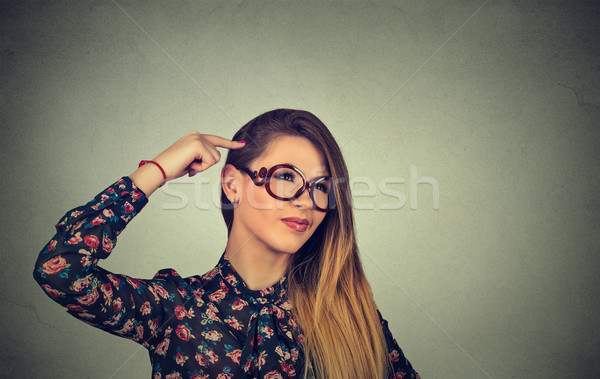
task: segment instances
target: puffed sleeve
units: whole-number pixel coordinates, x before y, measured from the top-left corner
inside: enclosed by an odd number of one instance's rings
[[[136,279],[125,275],[112,273],[98,266],[98,260],[107,258],[114,249],[119,235],[130,221],[141,211],[148,201],[147,197],[128,176],[124,176],[101,192],[86,204],[68,211],[55,226],[57,232],[40,252],[32,275],[48,296],[66,309],[69,314],[91,325],[116,335],[133,340],[152,350],[161,336],[161,326],[176,309],[181,312],[191,294],[185,281],[172,269],[159,270],[152,280]]]
[[[388,327],[388,323],[382,316],[378,309],[377,312],[380,320],[388,348],[390,360],[391,360],[393,368],[393,378],[414,379],[420,379],[419,375],[413,368],[396,341]]]

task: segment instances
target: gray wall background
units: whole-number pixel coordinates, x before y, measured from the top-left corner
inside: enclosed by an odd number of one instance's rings
[[[243,123],[268,109],[287,107],[311,110],[327,124],[342,147],[354,184],[355,215],[364,265],[377,302],[404,352],[423,378],[588,378],[600,376],[599,285],[599,190],[600,4],[596,1],[442,1],[278,2],[256,1],[115,1],[2,1],[0,61],[2,170],[1,319],[0,370],[5,377],[148,378],[151,371],[146,350],[133,342],[107,334],[74,319],[45,295],[31,277],[37,254],[54,233],[54,225],[66,211],[84,203],[120,177],[132,173],[141,159],[151,159],[191,129],[230,138]],[[111,271],[149,279],[161,268],[173,267],[183,276],[204,273],[215,265],[225,245],[226,231],[213,197],[222,163],[199,175],[170,182],[168,189],[188,197],[187,205],[163,190],[155,191],[145,209],[126,228],[113,255],[100,265]]]

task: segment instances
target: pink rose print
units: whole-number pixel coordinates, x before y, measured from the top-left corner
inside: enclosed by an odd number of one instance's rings
[[[204,274],[202,278],[206,281],[207,281],[215,277],[218,272],[218,268],[216,267],[212,269],[205,274]]]
[[[239,298],[235,298],[237,299],[233,302],[232,307],[233,310],[240,310],[249,304],[244,300]]]
[[[263,367],[266,363],[266,352],[262,350],[258,358],[257,359],[257,365],[259,368]]]
[[[251,340],[251,346],[255,347],[259,345],[262,341],[263,340],[263,336],[259,334],[257,334],[256,336],[255,334],[255,339]]]
[[[71,212],[70,216],[71,218],[75,218],[82,214],[84,212],[82,211],[75,211]]]
[[[111,319],[103,322],[104,325],[114,326],[115,325],[119,322],[122,316],[121,312],[117,314],[112,316]]]
[[[149,320],[148,323],[151,333],[153,336],[157,336],[158,323],[158,319],[156,318],[152,319],[154,320]]]
[[[85,221],[86,220],[82,220],[78,222],[71,228],[72,231],[80,229],[80,228],[83,224]]]
[[[105,223],[105,220],[100,216],[98,216],[94,218],[90,223],[91,224],[95,226]]]
[[[82,257],[80,261],[83,267],[87,267],[90,266],[91,262],[91,259],[89,255],[86,255]]]
[[[108,301],[112,299],[113,293],[112,287],[110,283],[106,283],[101,285],[101,290],[103,294],[105,301]]]
[[[83,237],[85,238],[83,239],[85,244],[92,249],[96,249],[99,245],[99,238],[93,235],[88,235]]]
[[[163,287],[157,284],[153,284],[153,287],[158,295],[164,299],[168,299],[169,298],[169,294],[167,290]]]
[[[142,339],[143,338],[144,330],[142,326],[140,325],[138,325],[136,329],[135,340],[138,341]]]
[[[290,317],[288,320],[288,325],[293,329],[295,329],[297,326],[297,324],[293,318],[294,317]]]
[[[72,245],[80,243],[82,240],[81,235],[80,237],[81,233],[82,232],[78,232],[68,240],[67,243]]]
[[[109,274],[107,275],[109,279],[116,288],[119,288],[120,284],[120,280],[115,276],[111,274]]]
[[[278,371],[274,370],[269,372],[263,377],[266,379],[283,379],[282,375],[278,372]]]
[[[102,248],[104,252],[109,253],[113,251],[114,245],[112,241],[108,236],[104,235],[102,239]]]
[[[134,208],[129,202],[125,202],[124,209],[125,213],[131,213],[134,209]]]
[[[160,299],[153,286],[149,286],[148,289],[153,295],[156,302],[158,303]]]
[[[66,260],[61,256],[57,256],[44,263],[43,265],[43,269],[42,269],[44,273],[50,275],[55,274],[61,271],[65,268],[71,266],[66,264]]]
[[[261,328],[261,332],[265,335],[266,338],[271,338],[269,337],[273,336],[273,330],[268,326],[264,326]]]
[[[174,373],[169,374],[165,376],[165,379],[183,379],[182,374],[178,372],[174,372]]]
[[[214,311],[209,307],[206,311],[206,314],[208,318],[216,321],[219,321],[219,319],[216,315]],[[209,304],[211,304],[210,302]]]
[[[234,363],[238,364],[240,363],[241,353],[242,353],[241,349],[234,349],[229,353],[225,354],[230,357]]]
[[[236,330],[241,330],[242,328],[238,320],[231,316],[229,316],[223,321],[226,323]]]
[[[179,285],[177,287],[178,293],[179,293],[181,297],[186,297],[187,294],[184,288]]]
[[[122,299],[119,297],[113,301],[113,311],[116,312],[120,311],[122,307]]]
[[[113,211],[107,208],[105,208],[102,212],[102,214],[108,218],[110,218],[114,216],[114,215]]]
[[[260,293],[262,297],[266,296],[266,295],[270,294],[274,291],[274,287],[271,286],[264,289],[260,290]]]
[[[78,302],[83,305],[90,305],[96,302],[96,301],[99,297],[99,295],[96,287],[93,287],[91,292],[89,294],[82,296],[78,298],[77,299]]]
[[[182,340],[185,341],[189,341],[190,338],[194,338],[193,334],[192,336],[190,330],[187,326],[183,325],[179,324],[181,325],[178,325],[175,331],[177,336]]]
[[[399,358],[399,352],[397,350],[393,350],[389,355],[392,362],[398,362]]]
[[[296,375],[294,367],[292,364],[286,364],[284,361],[281,366],[283,372],[284,372],[289,376],[294,376]]]
[[[275,351],[279,356],[283,357],[283,351],[280,345],[278,345],[277,347],[276,345]]]
[[[142,197],[142,193],[140,191],[136,190],[132,192],[131,193],[131,197],[136,200],[140,199]]]
[[[178,320],[181,320],[187,316],[187,312],[184,306],[176,306],[174,312],[175,310],[175,314]]]
[[[212,350],[207,350],[207,351],[206,355],[208,356],[208,360],[213,364],[218,361],[218,357],[214,351]]]
[[[228,374],[222,373],[220,373],[217,377],[217,379],[231,379],[231,378]]]
[[[48,285],[44,283],[43,287],[46,292],[47,293],[51,296],[57,298],[55,297],[59,297],[64,293],[60,291],[54,289]]]
[[[151,307],[149,301],[145,301],[140,308],[142,315],[146,315],[150,314],[151,310]]]
[[[206,366],[207,362],[208,362],[206,358],[203,354],[197,352],[195,358],[199,365],[202,366]]]
[[[130,319],[126,321],[123,327],[124,332],[125,331],[129,331],[133,330],[134,324],[132,319]]]
[[[66,308],[72,311],[76,312],[80,312],[84,311],[84,308],[79,305],[73,304],[70,304],[66,305]]]
[[[49,252],[53,251],[54,249],[57,245],[57,241],[53,239],[50,243],[48,249]]]
[[[284,311],[278,307],[276,306],[272,306],[274,312],[275,312],[278,319],[283,319],[285,316]]]
[[[396,372],[394,376],[394,379],[404,379],[404,373],[400,372]]]
[[[233,287],[237,286],[237,280],[234,275],[230,273],[225,278]]]
[[[75,280],[70,286],[70,289],[75,290],[73,291],[81,292],[82,290],[90,285],[92,280],[92,274],[90,274],[83,278]]]
[[[219,290],[218,290],[209,295],[209,299],[214,302],[218,302],[224,298],[225,298],[225,292],[221,289]]]
[[[178,352],[176,356],[176,363],[180,365],[181,366],[183,366],[188,358],[188,357],[179,352]]]
[[[215,330],[212,330],[208,332],[203,332],[202,335],[207,339],[213,341],[219,341],[222,339],[223,335]]]
[[[193,291],[193,294],[195,298],[198,303],[198,306],[201,306],[204,302],[202,298],[203,293],[204,295],[204,290],[200,288]]]
[[[140,288],[140,284],[138,280],[135,279],[130,277],[126,277],[126,281],[135,289],[139,289]]]
[[[170,342],[169,338],[165,338],[160,342],[156,348],[156,354],[157,354],[164,357],[165,356]]]

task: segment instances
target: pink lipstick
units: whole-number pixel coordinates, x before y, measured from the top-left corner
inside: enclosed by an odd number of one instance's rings
[[[300,232],[304,232],[308,228],[309,224],[308,220],[297,217],[287,217],[280,220],[285,224],[285,225],[296,231]]]

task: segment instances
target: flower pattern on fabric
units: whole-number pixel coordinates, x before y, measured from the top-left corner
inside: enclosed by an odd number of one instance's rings
[[[183,278],[172,268],[160,269],[152,279],[138,279],[110,272],[97,265],[99,259],[106,259],[115,248],[117,238],[127,225],[147,204],[149,198],[125,175],[108,187],[86,204],[68,211],[55,226],[58,231],[40,252],[34,270],[34,277],[47,295],[66,309],[68,313],[86,323],[115,335],[130,339],[147,348],[152,366],[152,379],[193,378],[278,378],[301,377],[304,363],[302,332],[292,318],[292,305],[287,297],[287,277],[282,277],[276,284],[261,290],[250,290],[223,253],[216,266],[206,274]],[[395,373],[395,378],[419,378],[413,369],[389,331],[387,323],[379,314]]]

